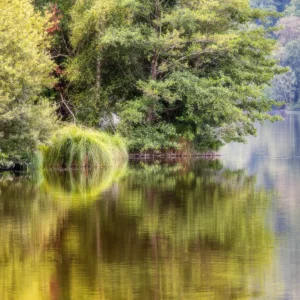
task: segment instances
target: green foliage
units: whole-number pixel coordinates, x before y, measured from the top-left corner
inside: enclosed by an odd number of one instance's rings
[[[46,142],[56,125],[55,109],[39,96],[43,88],[52,86],[54,81],[51,75],[53,67],[48,51],[50,42],[45,29],[49,21],[48,16],[42,17],[40,13],[35,13],[34,8],[30,1],[26,0],[15,0],[13,1],[5,0],[0,2],[0,60],[1,64],[0,73],[0,145],[1,157],[5,158],[0,165],[17,162],[21,163],[29,161],[29,158],[39,145]]]
[[[230,141],[243,141],[244,135],[255,134],[253,122],[257,120],[273,119],[267,113],[275,103],[263,96],[263,90],[275,74],[280,73],[280,69],[276,67],[277,61],[270,57],[276,42],[268,37],[268,33],[264,28],[253,24],[258,19],[267,17],[267,13],[251,8],[247,0],[213,1],[174,1],[104,0],[81,1],[77,0],[70,10],[70,38],[74,53],[66,61],[66,76],[70,83],[68,90],[69,98],[78,118],[86,124],[97,124],[100,116],[110,112],[118,112],[122,120],[118,130],[129,139],[129,151],[179,149],[182,141],[193,143],[199,150],[214,149]]]
[[[44,162],[44,166],[49,168],[79,168],[83,167],[85,168],[115,165],[127,159],[127,153],[125,144],[123,140],[120,136],[111,136],[103,132],[90,129],[85,129],[74,125],[70,125],[59,130],[54,136],[50,142],[50,145],[43,149]]]
[[[0,39],[2,42],[0,48],[1,70],[0,93],[1,105],[6,102],[11,101],[18,100],[18,102],[23,102],[29,100],[41,91],[44,86],[51,86],[53,79],[49,75],[53,69],[53,63],[51,62],[50,55],[45,51],[49,46],[50,41],[46,34],[45,27],[49,21],[48,17],[42,17],[39,13],[35,13],[31,2],[27,0],[16,0],[12,1],[4,0],[0,4]]]
[[[0,143],[0,149],[6,154],[8,159],[14,162],[24,163],[25,162],[29,163],[31,161],[31,157],[41,144],[48,141],[51,136],[52,132],[56,127],[55,108],[46,101],[43,101],[37,104],[27,103],[8,106],[7,109],[0,114],[0,132],[1,136]]]

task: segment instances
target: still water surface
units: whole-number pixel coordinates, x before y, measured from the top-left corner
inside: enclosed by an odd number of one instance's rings
[[[217,161],[201,161],[165,163],[133,163],[118,169],[109,169],[98,172],[48,172],[23,176],[5,173],[0,178],[0,300],[89,299],[109,300],[134,299],[150,300],[171,299],[283,299],[300,299],[300,200],[300,114],[287,114],[284,122],[258,126],[258,138],[249,138],[247,145],[230,144],[221,150],[222,157]]]

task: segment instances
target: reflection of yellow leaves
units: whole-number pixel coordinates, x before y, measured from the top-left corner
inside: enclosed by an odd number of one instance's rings
[[[11,211],[0,211],[0,264],[0,280],[2,284],[0,290],[1,300],[9,299],[20,300],[28,299],[33,300],[49,299],[51,279],[56,263],[60,259],[56,252],[51,248],[57,239],[59,244],[60,237],[56,236],[67,221],[68,209],[83,208],[97,200],[102,192],[110,188],[112,184],[120,179],[126,173],[126,167],[115,169],[107,169],[97,173],[91,171],[88,175],[81,170],[77,172],[58,172],[45,173],[43,182],[36,186],[24,178],[7,180],[0,183],[1,194],[0,207],[9,201]],[[83,247],[77,229],[69,230],[63,245],[67,252],[77,254],[79,249]],[[7,217],[2,213],[11,213],[11,216]]]
[[[118,181],[126,172],[126,164],[118,168],[107,168],[84,171],[83,170],[61,171],[49,171],[44,173],[45,180],[43,186],[47,194],[55,201],[59,201],[59,203],[67,208],[83,207],[90,204],[99,199],[102,193],[112,186],[113,183]]]
[[[79,229],[75,228],[72,228],[72,227],[68,229],[68,234],[64,240],[64,248],[65,248],[67,253],[77,253],[79,248],[83,246],[82,245],[80,242],[79,235],[78,237],[77,230]]]
[[[5,214],[0,220],[0,242],[4,245],[0,259],[8,263],[0,266],[0,279],[3,283],[0,293],[4,300],[10,299],[7,291],[13,290],[16,300],[30,299],[35,300],[49,299],[49,291],[52,280],[60,282],[60,291],[72,299],[99,299],[183,299],[187,300],[202,299],[253,299],[258,293],[263,299],[267,294],[265,278],[271,278],[278,285],[279,279],[275,278],[274,253],[274,232],[264,224],[271,194],[256,188],[255,179],[242,172],[225,172],[218,164],[197,163],[190,169],[158,165],[117,170],[104,170],[96,175],[72,172],[45,173],[45,182],[38,188],[16,182],[0,189],[5,197],[0,199],[0,205],[11,199],[18,199],[13,221],[5,219]],[[106,193],[106,199],[96,201],[104,190],[118,180],[117,193]],[[22,197],[26,199],[23,204]]]
[[[49,294],[51,275],[53,274],[53,270],[52,266],[43,264],[33,259],[25,261],[16,261],[12,264],[7,265],[6,267],[2,267],[0,278],[1,282],[0,292],[1,300],[6,300],[10,299],[19,300],[35,300],[50,299]]]
[[[41,288],[40,284],[41,284],[40,280],[35,279],[32,279],[32,283],[28,286],[27,287],[21,297],[17,299],[24,300],[34,300],[41,299],[45,299],[49,298],[44,296],[47,294],[48,294],[48,290],[49,288],[47,285],[44,290]],[[17,300],[16,297],[15,300]]]

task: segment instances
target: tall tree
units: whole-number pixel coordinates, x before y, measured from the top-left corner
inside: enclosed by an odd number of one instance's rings
[[[0,160],[4,158],[7,160],[20,161],[27,155],[35,150],[39,144],[45,141],[48,137],[55,123],[54,109],[46,101],[40,97],[43,87],[52,87],[54,79],[51,75],[54,67],[49,54],[47,52],[49,45],[46,29],[49,24],[49,16],[43,17],[38,13],[34,13],[34,8],[29,0],[4,0],[0,2],[0,66]]]
[[[67,111],[85,124],[96,125],[101,117],[117,111],[123,118],[119,130],[131,139],[130,150],[159,150],[169,148],[178,148],[192,144],[202,149],[215,148],[231,140],[242,141],[244,135],[256,133],[252,122],[270,118],[267,113],[273,102],[265,98],[262,91],[275,74],[280,73],[275,60],[269,57],[274,48],[274,41],[268,38],[268,31],[258,25],[257,20],[265,18],[267,13],[251,8],[247,0],[214,1],[156,0],[93,0],[87,1],[71,0],[65,5],[58,0],[58,9],[62,9],[64,38],[60,38],[61,47],[56,47],[58,60],[62,68],[58,71],[61,85],[57,88],[65,106],[71,108]],[[36,4],[40,5],[45,1],[36,0]]]
[[[254,21],[267,14],[250,8],[247,0],[213,1],[206,1],[110,0],[102,1],[98,0],[82,1],[77,0],[71,11],[72,21],[70,28],[74,55],[67,64],[67,72],[71,85],[71,96],[79,117],[83,121],[95,125],[100,115],[117,109],[123,118],[119,129],[131,139],[130,150],[157,150],[165,148],[176,148],[188,143],[193,143],[200,148],[216,148],[222,144],[233,140],[242,141],[244,135],[256,133],[252,122],[271,118],[267,113],[273,103],[264,97],[262,92],[265,86],[279,70],[274,59],[270,58],[275,42],[267,37],[267,33],[264,28],[252,25]]]

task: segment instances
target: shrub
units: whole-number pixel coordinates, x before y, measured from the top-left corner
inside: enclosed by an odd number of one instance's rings
[[[127,152],[125,143],[120,136],[112,136],[106,133],[73,125],[69,125],[57,131],[49,145],[43,149],[44,163],[44,167],[53,168],[84,168],[108,166],[116,165],[127,159]]]

